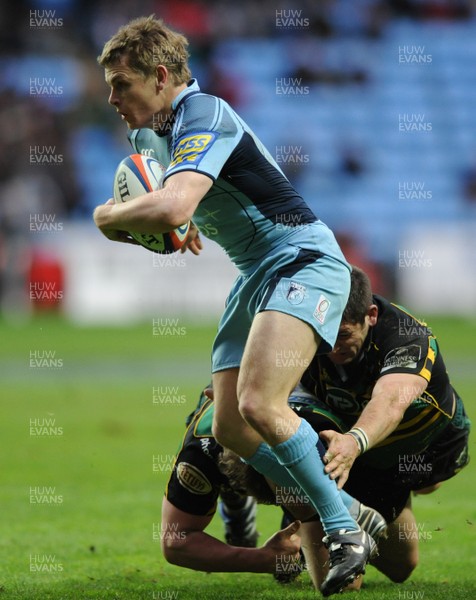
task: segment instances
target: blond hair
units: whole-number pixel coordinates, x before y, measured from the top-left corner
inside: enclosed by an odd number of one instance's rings
[[[188,41],[186,37],[168,28],[161,19],[156,19],[153,14],[148,17],[141,17],[131,21],[116,32],[104,46],[102,53],[97,59],[99,64],[104,67],[108,67],[118,62],[124,55],[127,59],[129,67],[134,71],[141,73],[146,77],[153,75],[158,64],[164,65],[168,70],[175,85],[186,83],[191,77],[191,72],[188,63]]]

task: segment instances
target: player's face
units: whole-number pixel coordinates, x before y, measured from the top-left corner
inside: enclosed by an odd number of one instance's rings
[[[332,351],[328,356],[333,363],[338,365],[347,364],[353,361],[359,355],[367,335],[369,328],[367,316],[365,322],[361,324],[342,323],[339,329],[336,343]]]
[[[142,74],[132,70],[127,64],[127,59],[123,56],[119,62],[106,68],[105,73],[106,83],[110,86],[111,90],[108,101],[113,106],[131,130],[145,127],[152,127],[154,114],[161,110],[162,100],[156,77],[152,76],[147,77]]]
[[[350,323],[342,322],[338,334],[335,346],[332,351],[328,356],[333,363],[339,365],[348,364],[357,358],[361,351],[369,331],[370,327],[376,324],[378,316],[378,307],[374,304],[369,307],[368,312],[363,323]]]

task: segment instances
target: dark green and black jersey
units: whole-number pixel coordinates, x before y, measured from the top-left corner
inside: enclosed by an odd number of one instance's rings
[[[188,513],[202,516],[215,514],[218,497],[222,490],[228,488],[228,480],[220,471],[218,465],[219,455],[223,450],[212,435],[213,402],[202,395],[199,404],[188,425],[180,448],[176,456],[171,475],[167,485],[165,494],[168,500],[177,508]]]
[[[374,302],[378,307],[378,319],[376,325],[371,327],[359,358],[348,365],[334,365],[327,356],[316,356],[301,380],[303,385],[327,405],[331,411],[343,421],[348,429],[353,426],[371,397],[376,381],[382,376],[393,373],[407,373],[419,375],[428,382],[425,392],[410,405],[398,427],[391,435],[362,457],[368,464],[385,467],[397,461],[400,453],[416,454],[426,449],[453,417],[455,410],[455,394],[449,380],[436,338],[428,326],[414,317],[403,308],[375,294]],[[415,394],[410,386],[401,390],[402,401]]]

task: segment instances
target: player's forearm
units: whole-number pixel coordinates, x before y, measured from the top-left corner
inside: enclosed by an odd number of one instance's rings
[[[162,233],[170,231],[189,221],[188,212],[178,203],[174,203],[169,194],[164,194],[164,189],[143,195],[122,204],[107,204],[97,207],[94,212],[94,220],[99,229],[111,229],[144,233]]]
[[[273,573],[276,565],[275,557],[266,548],[242,548],[228,545],[213,537],[203,532],[186,532],[181,543],[164,548],[165,559],[170,563],[191,569],[209,572],[240,572]]]
[[[367,435],[369,442],[369,448],[373,447],[388,437],[397,427],[401,421],[407,408],[415,398],[422,394],[427,384],[421,377],[395,374],[383,377],[376,382],[371,399],[364,409],[354,427],[361,428]]]
[[[398,398],[390,397],[384,394],[380,394],[372,398],[372,399],[365,408],[360,417],[354,426],[362,429],[366,434],[369,441],[369,448],[373,447],[388,437],[396,428],[402,419],[404,412],[404,407],[398,404]]]

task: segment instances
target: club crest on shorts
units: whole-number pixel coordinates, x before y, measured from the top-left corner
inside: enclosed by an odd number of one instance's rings
[[[303,301],[305,297],[306,287],[302,285],[295,282],[290,282],[288,290],[286,295],[286,299],[292,304],[295,305],[299,304]]]
[[[318,301],[316,308],[313,314],[314,318],[321,324],[323,324],[325,320],[328,311],[331,303],[323,294],[321,294]]]

